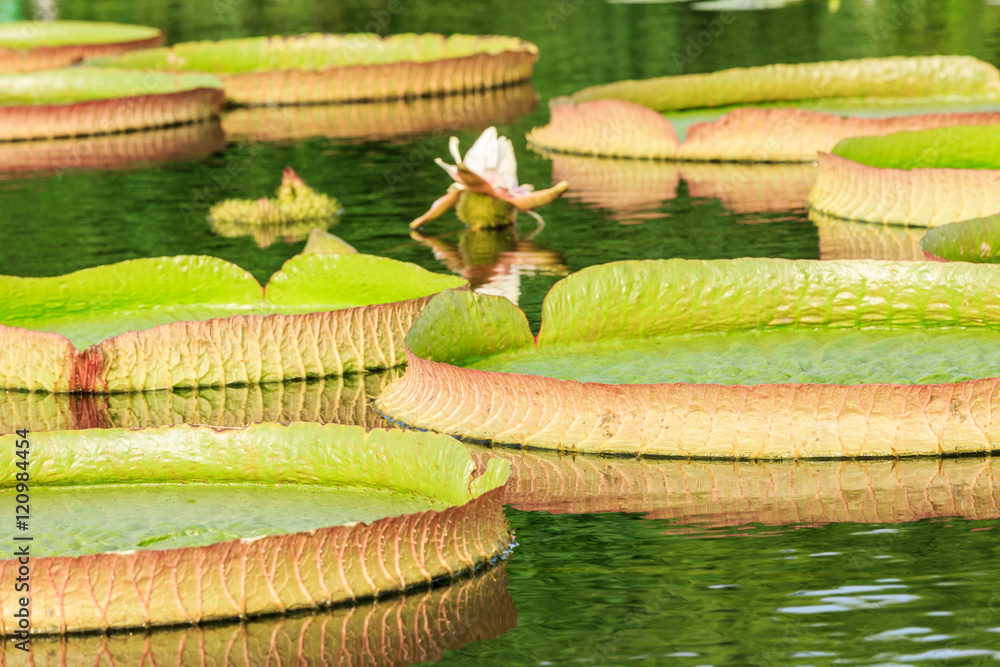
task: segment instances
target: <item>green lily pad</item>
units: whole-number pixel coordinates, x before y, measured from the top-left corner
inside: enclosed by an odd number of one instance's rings
[[[619,262],[586,269],[557,283],[545,299],[539,336],[532,337],[525,314],[504,299],[456,292],[436,296],[406,337],[411,360],[405,377],[389,386],[375,402],[381,411],[400,422],[474,439],[558,449],[704,457],[780,458],[911,455],[991,451],[1000,426],[990,407],[1000,368],[1000,277],[987,267],[899,262],[827,262],[747,259],[740,260]]]
[[[0,72],[41,70],[62,67],[88,57],[116,54],[135,49],[154,47],[161,45],[165,38],[161,31],[153,27],[101,22],[75,21],[16,21],[0,23]]]
[[[530,79],[537,53],[535,45],[513,37],[422,34],[400,34],[383,38],[374,34],[338,35],[312,34],[308,35],[263,37],[180,43],[172,46],[126,53],[118,56],[90,60],[90,64],[146,70],[211,72],[224,79],[229,100],[242,104],[336,102],[404,98],[491,88]]]
[[[1000,263],[1000,216],[995,215],[986,218],[962,221],[946,225],[929,230],[921,241],[921,247],[929,259],[993,264]]]
[[[199,73],[169,74],[108,68],[71,67],[18,74],[0,74],[0,141],[22,140],[106,134],[201,121],[217,115],[224,99],[221,82],[213,75]]]
[[[304,609],[379,596],[466,572],[497,557],[508,548],[510,536],[503,516],[500,492],[510,473],[507,462],[490,462],[481,476],[473,478],[474,462],[463,446],[450,438],[427,434],[301,423],[285,426],[265,423],[228,431],[188,425],[137,430],[104,430],[34,433],[3,437],[5,451],[30,450],[30,517],[32,569],[32,632],[38,634],[219,620]],[[0,474],[0,496],[15,503],[18,468]],[[16,557],[0,561],[0,573],[6,578],[19,567]],[[0,592],[0,605],[13,607],[16,592]],[[0,620],[0,636],[13,633],[13,621]]]
[[[39,47],[51,47],[84,44],[105,44],[122,43],[146,40],[162,37],[161,31],[155,28],[145,26],[100,22],[78,21],[23,21],[0,23],[0,48],[24,50]]]
[[[7,388],[52,391],[114,391],[252,383],[341,374],[397,365],[403,361],[395,346],[429,295],[464,284],[463,279],[432,273],[410,264],[372,256],[356,255],[299,255],[288,261],[263,289],[246,270],[212,257],[188,256],[131,260],[56,277],[38,278],[0,277],[0,338],[8,342],[0,360]]]
[[[964,126],[945,127],[913,132],[902,132],[880,137],[859,137],[842,140],[832,149],[834,154],[871,167],[898,169],[946,168],[957,169],[1000,169],[1000,124],[974,127]]]

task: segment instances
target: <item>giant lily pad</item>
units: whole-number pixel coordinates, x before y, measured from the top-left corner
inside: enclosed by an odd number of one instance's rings
[[[941,113],[993,107],[1000,98],[1000,72],[990,64],[969,57],[935,56],[881,58],[731,69],[718,72],[619,82],[584,89],[567,98],[552,100],[550,124],[528,134],[532,146],[546,150],[589,155],[690,160],[782,162],[815,160],[818,152],[830,150],[842,138],[879,135],[957,124],[997,124],[997,113]],[[702,110],[673,117],[677,127],[661,113],[687,109],[722,108],[732,105],[776,103],[805,108],[738,108],[710,122],[699,122],[687,127],[693,117],[707,115]],[[877,118],[885,112],[903,114],[897,117]],[[688,136],[682,143],[677,137],[686,127]]]
[[[884,137],[860,137],[842,141],[829,153],[820,154],[818,179],[809,197],[810,207],[828,216],[870,222],[931,227],[968,219],[981,218],[1000,212],[1000,161],[996,150],[1000,143],[1000,124],[987,127],[948,127],[915,132],[903,132]]]
[[[4,141],[106,134],[187,123],[209,118],[219,113],[224,97],[219,80],[207,74],[167,74],[105,68],[73,67],[20,74],[0,74],[0,141]]]
[[[151,27],[111,23],[76,21],[21,21],[0,23],[0,71],[25,71],[56,68],[65,66],[88,57],[121,53],[129,50],[161,46],[165,38],[161,31]]]
[[[506,586],[506,566],[502,564],[474,577],[463,578],[449,585],[380,600],[310,613],[265,617],[237,623],[216,623],[199,626],[183,626],[113,634],[89,633],[33,637],[31,644],[31,657],[34,667],[102,664],[127,665],[253,665],[270,663],[283,665],[336,664],[398,666],[439,659],[445,650],[456,650],[473,641],[494,639],[517,625],[516,608]],[[0,644],[0,660],[16,665],[23,655],[11,638]]]
[[[39,634],[207,622],[308,609],[378,597],[468,572],[500,556],[509,548],[510,536],[502,510],[502,488],[510,475],[507,462],[491,462],[481,476],[473,477],[474,463],[462,444],[442,436],[333,425],[299,424],[260,424],[233,431],[186,425],[138,430],[31,433],[32,632]],[[16,467],[0,476],[0,493],[13,503]],[[0,560],[0,580],[12,581],[18,567],[17,558]],[[17,594],[11,585],[0,594],[0,609],[14,609]],[[16,627],[10,613],[2,615],[0,635],[11,635]],[[16,436],[3,436],[5,451],[14,452]]]
[[[704,74],[693,74],[617,82],[585,88],[570,96],[574,102],[610,99],[630,101],[658,111],[719,107],[728,105],[810,100],[829,98],[881,98],[907,100],[961,96],[972,98],[994,98],[1000,95],[1000,72],[991,64],[966,56],[926,56],[910,57],[891,57],[795,64],[776,64],[759,67],[737,68]]]
[[[131,260],[50,278],[0,277],[0,373],[3,388],[55,392],[113,392],[233,384],[247,384],[360,372],[403,364],[402,337],[431,294],[465,284],[463,279],[431,273],[413,265],[371,255],[309,255],[294,256],[272,277],[265,292],[248,271],[212,257],[188,256]]]
[[[369,428],[390,426],[370,405],[370,398],[380,394],[385,385],[401,375],[401,368],[391,368],[382,372],[274,383],[106,394],[62,393],[58,394],[16,391],[0,391],[0,435],[26,428],[32,431],[73,430],[96,428],[134,428],[185,423],[225,427],[239,427],[258,422],[291,422],[295,421],[365,426]]]
[[[507,460],[512,464],[512,476],[505,488],[505,503],[521,510],[566,513],[625,512],[640,513],[651,519],[670,519],[716,526],[759,524],[772,525],[840,523],[894,523],[949,517],[985,520],[1000,517],[1000,459],[993,457],[971,457],[877,461],[806,461],[773,463],[643,459],[619,457],[574,456],[538,450],[510,450],[469,445],[475,457],[485,462],[496,456]]]
[[[743,259],[708,261],[668,260],[619,262],[585,269],[555,284],[543,303],[541,332],[533,339],[525,314],[504,299],[453,291],[434,298],[407,336],[408,368],[403,378],[387,388],[375,403],[386,415],[405,424],[498,443],[587,452],[712,458],[810,458],[919,456],[993,451],[1000,434],[997,369],[1000,364],[1000,276],[989,267],[953,264],[867,261],[838,262]]]
[[[816,160],[818,153],[831,150],[842,139],[865,136],[882,136],[898,132],[955,125],[987,125],[1000,123],[1000,114],[993,112],[969,113],[927,113],[919,115],[880,117],[847,117],[813,110],[785,108],[742,108],[731,111],[714,120],[691,124],[683,141],[679,140],[677,130],[672,122],[657,111],[623,100],[601,100],[577,104],[557,100],[551,107],[550,125],[532,130],[527,136],[532,147],[546,151],[585,155],[696,161],[811,162]]]
[[[529,80],[539,51],[535,45],[512,37],[422,34],[405,34],[383,37],[373,34],[339,35],[313,34],[180,43],[167,48],[148,49],[91,61],[96,64],[130,68],[217,73],[224,81],[228,99],[241,105],[337,102],[410,98],[491,88]]]

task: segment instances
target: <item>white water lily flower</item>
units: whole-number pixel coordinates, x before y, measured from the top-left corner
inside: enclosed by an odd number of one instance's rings
[[[529,212],[534,208],[549,204],[561,195],[568,187],[568,183],[562,182],[551,188],[536,192],[531,184],[518,184],[516,159],[512,143],[508,138],[499,136],[495,127],[488,127],[462,158],[459,148],[459,139],[452,136],[448,147],[457,164],[448,164],[439,158],[435,160],[455,181],[445,195],[436,200],[429,211],[412,222],[410,227],[415,228],[438,217],[458,203],[460,197],[466,193],[481,195],[506,203],[517,210]]]

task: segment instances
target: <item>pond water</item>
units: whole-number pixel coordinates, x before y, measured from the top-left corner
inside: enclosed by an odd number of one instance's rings
[[[263,282],[305,244],[302,235],[242,236],[211,230],[203,214],[219,198],[269,196],[287,164],[313,187],[338,198],[346,211],[332,231],[360,250],[461,274],[492,291],[515,294],[537,328],[542,297],[559,277],[587,266],[619,259],[764,257],[809,258],[849,257],[874,248],[886,255],[917,258],[919,235],[808,218],[804,200],[814,177],[812,166],[674,165],[545,158],[526,149],[525,132],[548,121],[547,100],[585,86],[623,79],[763,64],[906,54],[967,54],[1000,64],[1000,8],[982,0],[899,0],[668,2],[589,0],[485,0],[473,3],[418,0],[62,0],[60,17],[155,25],[172,41],[314,31],[443,32],[499,33],[527,38],[541,48],[532,86],[464,100],[323,109],[269,110],[236,113],[217,125],[49,148],[65,168],[13,173],[3,168],[35,159],[15,146],[0,154],[0,273],[44,277],[124,259],[179,254],[210,254],[241,265]],[[685,510],[661,516],[649,494],[625,505],[557,506],[507,510],[519,542],[504,570],[518,618],[501,630],[465,633],[471,643],[446,645],[441,661],[452,664],[902,665],[995,664],[1000,658],[1000,491],[994,490],[992,465],[948,472],[932,467],[917,483],[891,465],[876,479],[893,482],[891,499],[914,512],[778,513],[778,520],[733,508],[726,521],[703,518],[704,493],[677,494]],[[457,134],[466,148],[491,123],[515,142],[521,181],[544,187],[565,177],[574,189],[542,212],[547,224],[538,234],[531,218],[520,221],[517,235],[466,233],[451,213],[412,236],[406,225],[447,188],[449,178],[432,160],[447,155],[448,135]],[[265,392],[281,405],[247,413],[364,421],[356,390],[333,384]],[[867,507],[876,487],[844,483],[829,494],[791,493],[785,503]],[[108,405],[70,409],[72,414],[120,424],[105,413],[117,405],[125,415],[150,409],[114,396]],[[751,506],[771,496],[744,492],[739,478],[725,477],[713,495],[743,493]],[[596,484],[616,477],[597,464],[565,474]],[[176,420],[200,400],[183,394],[164,398]],[[28,3],[0,0],[0,17],[32,16]],[[147,159],[155,152],[173,159],[149,164],[120,162]],[[964,505],[955,499],[971,487],[981,490]],[[350,393],[348,410],[328,407]],[[488,611],[478,609],[479,622],[493,629]]]

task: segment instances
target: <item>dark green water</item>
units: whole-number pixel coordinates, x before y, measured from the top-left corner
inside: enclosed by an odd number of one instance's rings
[[[542,211],[548,226],[529,242],[532,221],[521,223],[521,239],[464,236],[452,214],[432,224],[423,233],[441,235],[436,250],[410,237],[406,225],[446,189],[449,179],[432,158],[447,155],[447,138],[454,132],[467,148],[491,118],[458,116],[451,127],[361,141],[348,137],[229,143],[183,160],[142,166],[0,174],[0,272],[41,277],[128,258],[192,253],[217,255],[247,268],[263,281],[304,244],[279,237],[265,249],[249,237],[227,238],[213,234],[201,214],[218,198],[266,196],[275,189],[282,168],[290,164],[315,188],[339,198],[346,212],[333,231],[361,250],[444,270],[446,261],[473,278],[519,284],[520,302],[536,326],[542,297],[560,274],[617,259],[764,256],[813,259],[821,255],[821,234],[803,211],[810,171],[743,167],[726,172],[693,172],[648,164],[588,169],[588,162],[555,164],[525,149],[524,133],[547,120],[546,100],[592,84],[622,79],[773,63],[903,54],[970,54],[1000,64],[1000,9],[978,0],[844,0],[835,14],[825,1],[792,2],[780,9],[723,14],[695,10],[690,3],[609,3],[602,0],[489,0],[476,2],[320,0],[63,0],[61,18],[122,21],[162,27],[171,41],[309,31],[456,32],[512,34],[536,42],[542,51],[534,79],[539,106],[495,121],[518,151],[520,181],[546,187],[558,175],[575,183],[570,195]],[[898,524],[837,523],[810,527],[775,525],[707,529],[631,514],[555,514],[509,510],[519,544],[509,560],[508,586],[517,608],[517,626],[499,637],[447,652],[442,661],[453,664],[875,665],[996,664],[1000,657],[999,497],[994,491],[972,520],[946,518],[957,512],[931,495],[920,521]],[[0,16],[31,16],[31,8],[0,0]],[[983,484],[980,478],[948,484]]]

